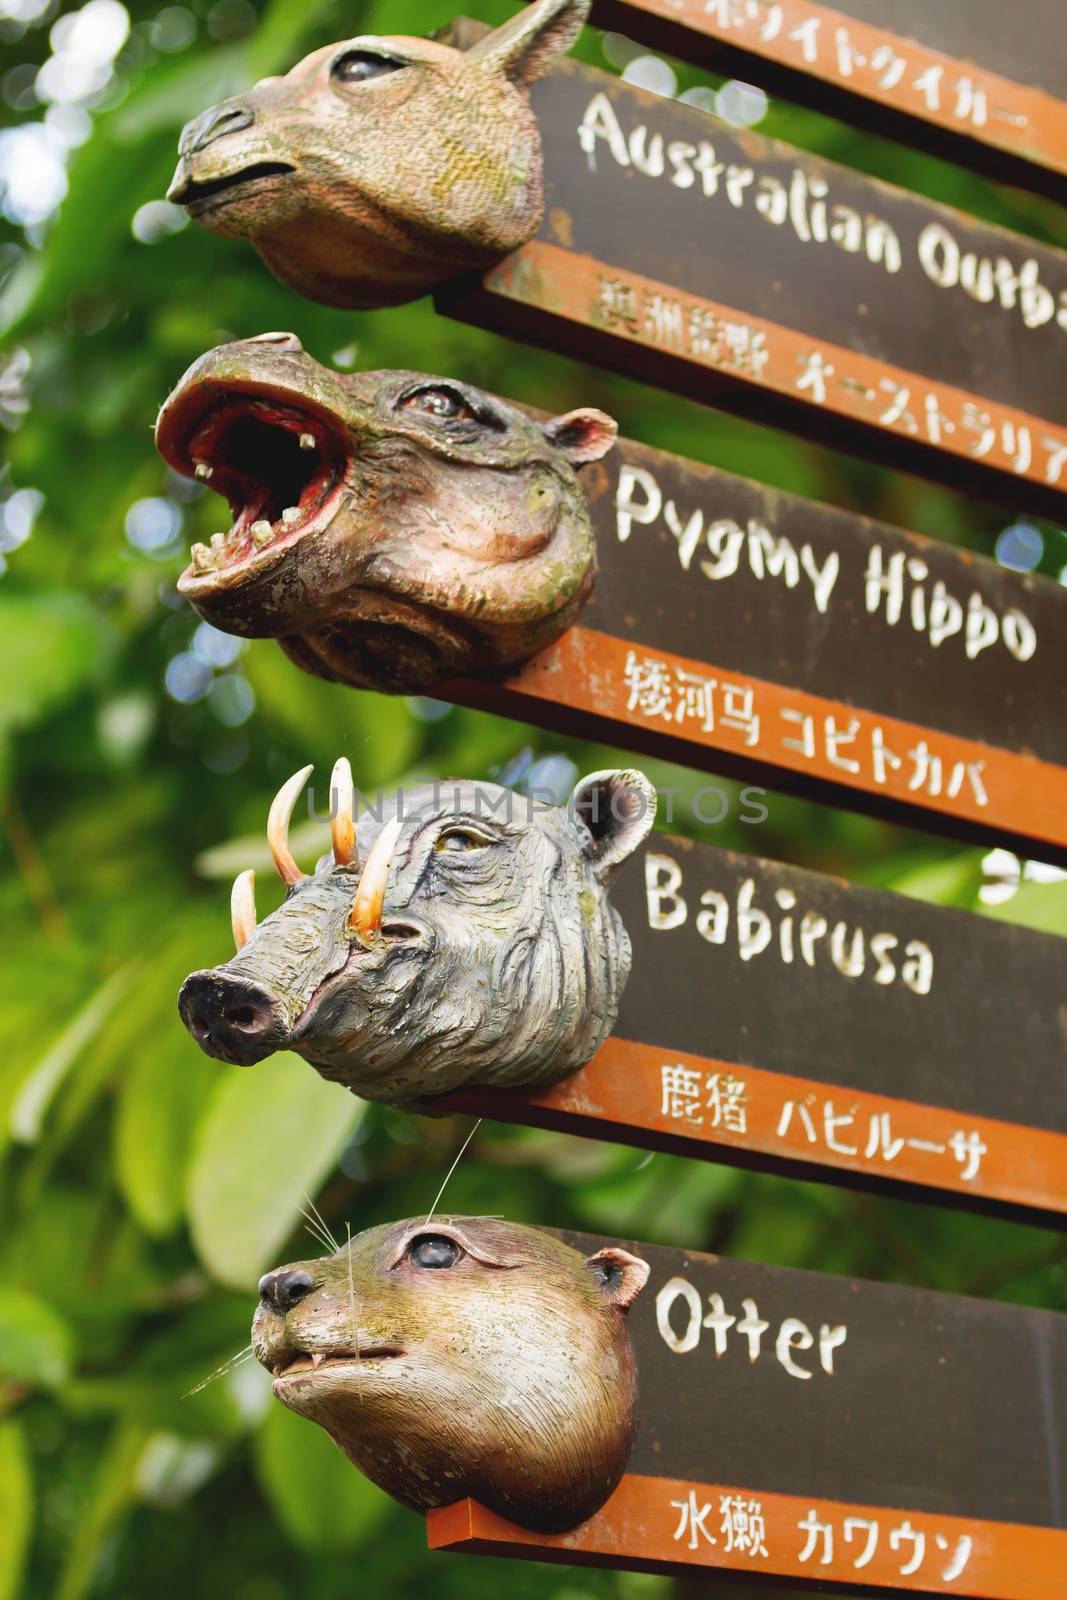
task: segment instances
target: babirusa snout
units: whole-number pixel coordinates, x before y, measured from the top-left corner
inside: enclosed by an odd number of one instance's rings
[[[289,1029],[283,1006],[269,991],[243,976],[227,973],[224,968],[195,972],[186,979],[179,994],[179,1011],[186,1028],[206,1053],[231,1064],[252,1065],[286,1044],[289,1036]]]

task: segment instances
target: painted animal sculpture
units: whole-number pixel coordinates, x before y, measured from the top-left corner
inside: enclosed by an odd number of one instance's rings
[[[565,807],[529,800],[491,783],[448,781],[400,792],[361,815],[356,837],[351,770],[343,757],[332,774],[332,850],[305,876],[288,847],[288,818],[313,769],[297,772],[279,791],[268,819],[268,839],[288,894],[280,907],[257,926],[250,872],[236,879],[232,904],[236,955],[223,965],[193,973],[182,986],[178,1006],[185,1025],[206,1053],[224,1061],[249,1065],[282,1048],[297,1051],[325,1077],[372,1101],[420,1106],[429,1098],[466,1085],[518,1086],[557,1082],[590,1059],[611,1030],[630,967],[630,940],[607,894],[612,876],[649,832],[655,815],[655,790],[639,771],[604,771],[581,780]]]
[[[608,1246],[587,1258],[544,1231],[495,1219],[433,1217],[380,1226],[359,1234],[334,1255],[283,1267],[262,1277],[252,1332],[253,1353],[273,1377],[273,1394],[291,1410],[322,1425],[353,1464],[404,1505],[422,1512],[469,1496],[532,1530],[563,1531],[590,1517],[607,1499],[626,1467],[634,1430],[636,1378],[625,1314],[648,1280],[648,1264],[620,1247]]]
[[[370,308],[409,301],[458,272],[489,265],[534,236],[544,212],[541,139],[529,101],[528,88],[573,43],[588,13],[590,0],[538,0],[466,51],[422,38],[362,36],[318,50],[283,76],[262,80],[250,92],[212,107],[186,126],[180,138],[178,167],[167,196],[214,233],[249,238],[275,276],[310,299],[341,307]]]
[[[299,666],[320,676],[380,690],[418,693],[452,676],[500,672],[550,644],[573,622],[591,590],[596,574],[595,539],[575,468],[604,456],[615,440],[616,424],[602,412],[581,408],[542,424],[470,385],[412,372],[335,373],[308,357],[293,334],[275,333],[218,347],[197,360],[165,403],[157,420],[157,447],[174,470],[207,483],[231,503],[231,529],[195,546],[178,588],[202,616],[223,630],[251,636],[274,636]]]

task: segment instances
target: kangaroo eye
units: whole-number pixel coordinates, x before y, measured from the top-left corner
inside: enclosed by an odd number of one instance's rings
[[[462,1258],[464,1251],[452,1240],[442,1235],[426,1234],[417,1237],[410,1244],[407,1251],[408,1257],[416,1267],[435,1269],[451,1268]]]
[[[356,84],[387,75],[399,69],[403,63],[367,52],[353,51],[339,57],[331,66],[331,76],[335,81],[348,84]]]
[[[444,386],[422,389],[402,400],[401,405],[403,409],[445,419],[477,420],[474,412],[458,392]]]
[[[490,842],[486,837],[470,829],[464,828],[449,828],[437,838],[434,847],[435,852],[459,853],[482,848]]]

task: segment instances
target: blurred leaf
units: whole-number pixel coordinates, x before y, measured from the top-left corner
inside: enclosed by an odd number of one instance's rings
[[[0,1377],[27,1386],[55,1387],[66,1379],[70,1367],[71,1341],[69,1330],[59,1316],[40,1298],[20,1290],[7,1288],[0,1302]]]
[[[287,1534],[296,1543],[314,1552],[350,1550],[359,1545],[379,1522],[392,1511],[392,1501],[349,1462],[322,1428],[274,1403],[256,1437],[253,1457],[257,1476]]]
[[[90,1496],[67,1553],[54,1600],[81,1600],[95,1585],[97,1566],[104,1545],[114,1525],[134,1500],[136,1468],[145,1444],[146,1430],[138,1424],[122,1422],[116,1426],[97,1466]]]
[[[33,1520],[33,1487],[29,1460],[21,1425],[12,1418],[0,1424],[0,1505],[4,1509],[0,1521],[0,1600],[15,1600],[22,1592],[22,1573]]]
[[[132,964],[115,974],[101,985],[30,1071],[13,1103],[10,1115],[10,1129],[13,1138],[20,1143],[33,1144],[38,1140],[48,1107],[80,1054],[99,1032],[132,983],[136,964]]]
[[[142,1050],[130,1067],[120,1092],[115,1129],[116,1176],[134,1214],[148,1233],[159,1237],[173,1231],[182,1216],[186,1176],[198,1117],[217,1081],[218,1067],[174,1027],[164,1043]]]
[[[251,1068],[223,1068],[221,1080],[198,1129],[189,1179],[187,1211],[195,1246],[205,1266],[221,1282],[235,1288],[252,1288],[293,1230],[306,1195],[313,1195],[365,1111],[365,1106],[338,1085],[325,1082],[305,1061],[291,1053],[280,1053]]]
[[[33,596],[0,595],[0,738],[33,719],[39,718],[70,694],[85,686],[100,661],[104,636],[99,620],[84,599],[68,593]]]

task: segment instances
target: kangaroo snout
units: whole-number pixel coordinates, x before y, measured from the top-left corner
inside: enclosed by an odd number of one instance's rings
[[[211,108],[185,126],[181,135],[179,147],[180,154],[188,156],[201,151],[223,136],[246,129],[254,123],[255,113],[251,105],[244,101],[228,101]]]

